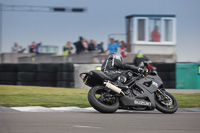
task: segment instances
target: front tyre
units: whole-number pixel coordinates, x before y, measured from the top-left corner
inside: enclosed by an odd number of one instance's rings
[[[88,93],[88,100],[91,106],[98,111],[102,113],[112,113],[116,112],[119,106],[119,102],[118,98],[107,92],[109,91],[103,86],[96,86],[92,88],[91,88],[89,92]]]
[[[156,109],[163,113],[170,114],[172,114],[176,112],[178,108],[178,105],[176,99],[169,93],[165,91],[159,91],[161,92],[156,92],[156,99],[155,97],[156,105]]]

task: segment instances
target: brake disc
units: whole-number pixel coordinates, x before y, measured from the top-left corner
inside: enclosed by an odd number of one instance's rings
[[[172,99],[168,96],[164,99],[168,99],[165,101],[161,101],[161,103],[167,106],[173,105],[172,104]]]

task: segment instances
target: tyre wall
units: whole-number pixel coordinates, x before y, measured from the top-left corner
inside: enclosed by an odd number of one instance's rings
[[[13,64],[9,63],[0,64],[0,85],[16,85],[45,86],[56,87],[77,88],[81,88],[82,84],[83,84],[82,79],[78,75],[83,72],[88,72],[97,68],[101,66],[101,64],[83,64],[61,63],[45,63],[35,64],[27,63]],[[156,67],[158,74],[162,79],[164,84],[164,88],[179,88],[186,89],[193,88],[200,89],[200,63],[153,63],[153,66]],[[90,88],[85,85],[83,88]]]
[[[9,85],[16,85],[17,83],[17,73],[18,71],[17,66],[19,65],[15,64],[10,64],[4,63],[6,64],[0,64],[0,84]]]
[[[0,64],[0,84],[3,85],[19,85],[34,86],[38,86],[57,87],[61,87],[74,88],[74,65],[70,63],[57,64],[49,63],[32,64],[30,63],[10,64],[11,63],[7,64]]]
[[[164,87],[165,88],[169,89],[170,88],[174,88],[172,89],[176,88],[176,63],[153,63],[153,66],[156,67],[157,72],[161,79],[162,79]]]
[[[74,77],[74,64],[70,63],[63,63],[65,64],[61,63],[63,64],[58,64],[56,76],[57,80],[57,87],[62,87],[73,88],[75,84]]]

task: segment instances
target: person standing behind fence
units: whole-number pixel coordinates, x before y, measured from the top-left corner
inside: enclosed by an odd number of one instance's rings
[[[99,53],[104,53],[104,48],[103,47],[104,43],[102,41],[101,43],[97,45],[97,49]]]
[[[19,46],[18,53],[25,53],[23,52],[27,49],[22,47],[23,46]]]
[[[88,49],[89,51],[93,51],[96,50],[96,42],[92,39],[91,38]]]
[[[63,52],[62,55],[65,56],[69,55],[73,53],[73,47],[70,45],[72,44],[69,40],[63,48]]]
[[[119,50],[119,45],[116,43],[115,43],[113,38],[110,39],[110,44],[108,44],[108,49],[103,53],[107,53],[108,50],[110,54],[113,53],[117,53]]]
[[[13,54],[14,53],[18,53],[18,49],[19,49],[18,45],[15,41],[14,45],[11,50]]]
[[[34,41],[33,40],[32,45],[29,46],[29,52],[32,53],[36,53],[36,42]]]
[[[121,40],[120,44],[120,48],[121,50],[120,51],[123,58],[126,57],[126,45],[123,40],[122,42]]]
[[[42,46],[42,42],[38,43],[37,43],[35,47],[35,50],[36,54],[42,54],[41,49],[40,51],[41,44]]]
[[[89,45],[88,44],[88,40],[85,38],[83,38],[82,43],[84,48],[84,52],[88,52]]]
[[[83,45],[84,39],[83,41],[84,38],[83,37],[79,37],[79,41],[75,42],[74,45],[76,48],[76,53],[78,54],[84,51],[85,49]]]

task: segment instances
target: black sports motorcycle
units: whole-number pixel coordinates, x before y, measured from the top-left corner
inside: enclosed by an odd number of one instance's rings
[[[178,105],[176,99],[169,93],[163,88],[163,83],[162,81],[156,72],[151,72],[146,61],[144,64],[146,68],[145,73],[135,73],[131,71],[132,75],[126,82],[124,85],[128,88],[120,87],[113,85],[114,80],[109,77],[102,72],[103,71],[97,70],[91,71],[87,73],[81,73],[80,76],[83,80],[85,84],[91,87],[92,87],[88,93],[88,100],[92,107],[98,111],[102,113],[113,113],[117,111],[117,109],[136,110],[154,110],[155,108],[161,112],[169,114],[175,113],[178,109]]]

